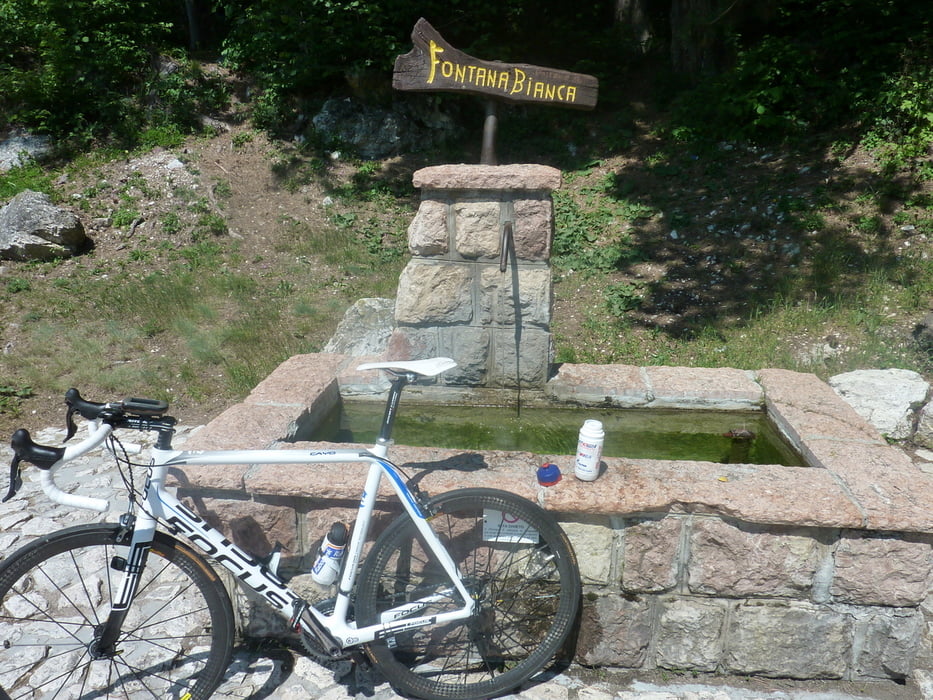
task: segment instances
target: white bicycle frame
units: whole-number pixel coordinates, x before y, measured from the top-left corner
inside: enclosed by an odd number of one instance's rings
[[[474,601],[462,581],[456,565],[428,523],[426,515],[405,483],[397,467],[385,458],[386,446],[378,444],[370,450],[352,449],[315,450],[285,449],[269,450],[186,451],[153,449],[141,506],[136,517],[131,546],[132,559],[152,543],[159,518],[228,570],[244,585],[256,592],[285,617],[304,627],[307,634],[315,634],[304,619],[295,619],[296,609],[304,603],[272,570],[233,543],[176,498],[164,485],[169,467],[203,465],[308,464],[362,463],[369,466],[358,514],[349,543],[333,611],[327,615],[312,607],[303,608],[344,648],[382,638],[407,629],[465,619],[473,613]],[[386,476],[404,509],[450,578],[451,587],[416,601],[410,601],[383,612],[378,623],[360,627],[348,617],[350,601],[381,482]],[[108,423],[91,423],[90,435],[80,443],[67,447],[61,460],[50,469],[41,471],[40,482],[48,497],[59,503],[103,512],[110,509],[107,500],[62,492],[53,481],[56,468],[100,446],[114,429]],[[465,603],[459,610],[425,616],[417,614],[437,601],[452,597],[455,591]],[[139,573],[130,560],[116,607],[129,604],[136,586],[134,575]]]

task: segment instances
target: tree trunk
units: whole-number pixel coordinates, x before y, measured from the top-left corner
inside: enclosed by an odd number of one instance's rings
[[[671,62],[675,71],[694,76],[715,71],[718,47],[722,39],[721,25],[716,21],[721,11],[719,0],[672,0],[670,20],[671,30]]]
[[[621,28],[625,36],[632,39],[642,53],[646,52],[651,42],[655,37],[655,32],[651,20],[651,14],[649,10],[649,0],[616,0],[615,17],[616,24]]]

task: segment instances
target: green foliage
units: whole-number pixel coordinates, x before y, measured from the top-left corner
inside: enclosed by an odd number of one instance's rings
[[[567,192],[560,190],[554,193],[555,221],[555,232],[552,250],[553,259],[558,266],[587,273],[606,272],[618,269],[637,255],[630,235],[623,231],[620,224],[626,221],[633,222],[651,215],[653,211],[646,206],[625,200],[617,200],[610,198],[592,198],[588,201],[580,202]]]
[[[624,282],[623,283],[613,284],[608,286],[605,293],[607,306],[609,313],[613,316],[619,318],[623,317],[626,313],[638,307],[641,303],[643,299],[643,285],[638,283]]]
[[[144,138],[144,146],[163,145],[173,130],[188,130],[198,109],[214,108],[225,100],[219,83],[204,79],[195,65],[181,58],[169,63],[159,58],[171,51],[178,38],[172,34],[181,12],[180,4],[166,0],[140,0],[130,3],[119,0],[0,0],[0,120],[59,136],[116,136],[124,142],[135,142],[143,131],[155,129]]]
[[[20,407],[23,400],[29,398],[33,395],[31,388],[27,387],[20,387],[9,385],[0,385],[0,414],[6,414],[15,417],[20,414]]]
[[[396,56],[411,50],[410,33],[419,16],[427,18],[454,46],[480,57],[522,61],[545,60],[545,64],[569,68],[586,59],[593,59],[595,35],[604,36],[611,25],[613,3],[607,0],[574,5],[563,0],[520,0],[503,4],[497,0],[479,0],[469,3],[428,0],[416,3],[409,0],[309,0],[297,4],[288,0],[268,0],[258,3],[247,0],[217,0],[230,29],[222,45],[223,58],[231,67],[251,73],[262,90],[254,103],[254,120],[259,127],[272,130],[293,121],[298,115],[300,98],[335,85],[348,85],[359,94],[378,100],[388,95],[389,75]],[[560,31],[542,33],[540,19],[544,17]]]
[[[933,17],[922,5],[908,0],[781,0],[775,5],[777,14],[764,31],[730,36],[733,63],[727,70],[708,78],[679,99],[676,124],[679,133],[718,139],[750,138],[755,139],[811,134],[820,129],[854,126],[876,146],[886,145],[892,161],[903,163],[922,154],[933,141],[933,73],[929,63]]]
[[[0,201],[6,201],[25,189],[44,192],[51,194],[54,190],[53,178],[42,166],[35,162],[30,161],[5,172],[0,172]]]

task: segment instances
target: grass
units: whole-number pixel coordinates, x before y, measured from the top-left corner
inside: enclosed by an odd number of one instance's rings
[[[193,191],[175,190],[173,209],[153,218],[154,240],[138,235],[125,239],[130,249],[107,259],[93,253],[68,260],[16,264],[16,273],[0,278],[1,317],[14,351],[3,357],[4,386],[0,388],[0,418],[22,418],[25,402],[32,398],[58,404],[64,391],[75,385],[96,401],[134,394],[168,400],[182,411],[202,403],[221,407],[246,394],[281,362],[294,354],[321,350],[345,309],[359,297],[392,295],[404,260],[396,249],[372,245],[376,222],[351,230],[345,221],[333,219],[314,226],[292,217],[282,217],[272,251],[265,257],[242,249],[246,242],[231,237],[224,216]],[[125,183],[109,223],[124,228],[141,218],[140,198],[130,195],[130,184]],[[109,198],[113,189],[97,184],[82,190],[89,214],[95,213],[90,197]],[[10,188],[35,182],[34,172],[18,172],[6,176]],[[84,166],[83,179],[100,180],[97,163]],[[221,183],[212,192],[227,200],[232,195],[229,183]],[[394,242],[403,233],[408,220],[389,226]],[[404,211],[397,206],[381,211],[389,223]],[[149,201],[164,196],[150,189],[144,193]],[[12,185],[8,180],[24,174],[28,179]],[[133,191],[141,192],[146,184],[136,180]]]
[[[729,148],[731,169],[721,167],[723,154],[690,155],[690,149],[664,143],[619,166],[611,163],[589,164],[564,176],[572,186],[555,195],[557,231],[553,247],[558,311],[555,321],[557,360],[569,362],[789,368],[825,377],[857,368],[900,367],[931,375],[933,359],[911,340],[912,326],[930,310],[933,297],[933,189],[929,180],[848,167],[843,163],[802,157],[791,169],[762,166],[765,156],[739,157]],[[810,187],[800,185],[800,174],[815,169],[831,173]],[[576,324],[561,318],[562,299],[565,311],[576,312]],[[641,271],[646,262],[664,271],[652,276]]]
[[[933,191],[930,181],[862,166],[849,168],[839,149],[827,149],[826,156],[730,146],[699,148],[633,130],[620,146],[606,133],[606,155],[563,165],[564,186],[554,194],[556,230],[552,248],[556,306],[553,325],[557,361],[570,362],[789,368],[827,376],[861,367],[903,367],[931,375],[931,360],[910,341],[912,325],[929,311],[933,292]],[[242,196],[233,172],[165,189],[138,174],[115,179],[111,165],[139,154],[85,155],[60,168],[22,167],[0,177],[0,199],[27,187],[56,192],[55,180],[66,172],[74,194],[69,200],[86,221],[105,216],[121,237],[72,260],[11,264],[0,280],[0,341],[14,350],[1,357],[0,422],[37,405],[56,405],[69,386],[90,387],[94,398],[141,394],[170,401],[180,410],[216,412],[244,395],[289,355],[320,350],[348,306],[363,296],[392,297],[405,259],[405,236],[417,202],[408,174],[389,175],[382,163],[344,163],[341,177],[321,155],[276,143],[256,159],[275,184],[268,197],[292,197],[267,224],[264,244],[234,231],[230,222]],[[231,148],[240,159],[262,148],[265,137],[252,130],[231,136]]]

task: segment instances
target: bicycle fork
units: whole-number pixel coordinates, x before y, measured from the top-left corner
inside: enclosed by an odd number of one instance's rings
[[[109,569],[121,572],[120,581],[111,602],[111,608],[106,620],[95,628],[94,638],[88,650],[92,659],[112,658],[120,654],[120,650],[117,646],[130,605],[138,590],[142,574],[145,569],[155,532],[155,522],[140,527],[135,516],[126,512],[120,519],[122,539],[129,539],[129,550],[126,558],[115,554],[109,563]]]

